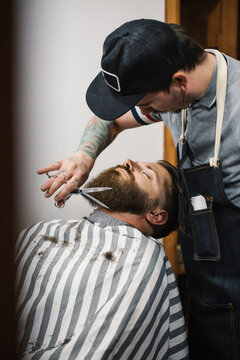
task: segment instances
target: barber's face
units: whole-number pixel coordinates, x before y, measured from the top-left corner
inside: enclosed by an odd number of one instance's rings
[[[190,104],[192,100],[190,96],[184,91],[179,87],[170,87],[170,92],[164,91],[160,91],[149,93],[139,101],[137,105],[144,116],[152,112],[178,112],[185,108]]]

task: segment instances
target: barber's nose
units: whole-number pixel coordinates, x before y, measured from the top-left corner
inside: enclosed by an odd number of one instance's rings
[[[134,168],[136,164],[136,162],[134,162],[134,161],[130,159],[126,159],[123,164],[125,166],[132,172],[134,171]]]

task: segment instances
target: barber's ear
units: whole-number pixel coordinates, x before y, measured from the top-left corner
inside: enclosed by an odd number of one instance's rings
[[[182,70],[180,70],[173,74],[172,79],[172,85],[174,85],[181,88],[181,90],[186,91],[187,87],[187,78],[186,73]]]
[[[163,225],[167,222],[168,218],[168,212],[165,210],[163,210],[158,207],[150,211],[146,214],[146,218],[151,224],[156,225]]]

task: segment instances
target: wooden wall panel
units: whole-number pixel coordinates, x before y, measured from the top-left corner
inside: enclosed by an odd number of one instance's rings
[[[176,279],[179,272],[177,258],[177,254],[178,232],[174,230],[171,234],[164,238],[163,243],[164,249],[173,269]],[[170,132],[166,125],[164,125],[164,159],[168,161],[172,164],[176,166],[177,162],[177,158],[175,146]],[[165,21],[168,23],[180,23],[180,0],[165,0]]]
[[[238,0],[203,0],[200,2],[197,0],[181,0],[180,7],[180,22],[191,34],[204,48],[216,48],[225,53],[237,59],[238,45]]]
[[[181,6],[180,0],[166,0],[165,3],[165,21],[168,23],[175,23],[180,24],[180,4]]]

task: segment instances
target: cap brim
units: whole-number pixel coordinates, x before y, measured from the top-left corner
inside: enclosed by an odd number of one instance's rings
[[[101,72],[100,72],[92,82],[88,88],[86,95],[86,100],[89,107],[95,115],[104,120],[113,120],[123,115],[137,104],[148,92],[141,93],[132,95],[123,95],[112,89],[107,85]]]

